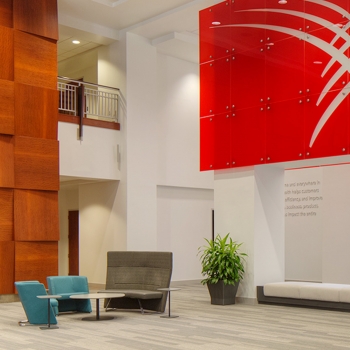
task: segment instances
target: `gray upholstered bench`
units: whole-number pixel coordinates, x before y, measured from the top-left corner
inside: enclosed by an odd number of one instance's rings
[[[128,251],[112,251],[107,253],[107,268],[106,289],[99,292],[117,292],[124,293],[126,297],[115,299],[110,299],[105,301],[105,308],[128,309],[140,309],[143,314],[145,310],[150,310],[158,312],[164,312],[166,303],[167,293],[158,291],[158,288],[168,288],[170,285],[172,270],[172,252],[150,252]]]
[[[347,311],[350,311],[350,285],[343,284],[323,283],[301,282],[278,282],[276,283],[270,283],[257,287],[257,295],[259,303],[263,303],[300,306],[328,309],[335,309]]]

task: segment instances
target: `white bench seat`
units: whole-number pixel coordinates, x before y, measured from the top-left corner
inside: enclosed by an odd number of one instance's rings
[[[332,308],[350,310],[350,285],[342,284],[304,282],[278,282],[274,283],[269,283],[258,287],[258,303],[270,303],[318,307],[327,309]]]

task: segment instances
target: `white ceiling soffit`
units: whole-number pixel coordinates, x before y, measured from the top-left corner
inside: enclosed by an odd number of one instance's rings
[[[150,39],[159,52],[193,62],[198,62],[198,12],[202,9],[223,1],[221,0],[102,0],[58,0],[59,17],[58,15],[60,38],[58,47],[60,54],[59,61],[85,50],[81,48],[69,48],[69,40],[74,37],[84,42],[86,50],[99,45],[108,45],[115,41],[119,40],[121,33],[131,32],[144,37]],[[70,50],[69,54],[66,49]]]
[[[152,45],[157,47],[158,52],[191,62],[196,63],[198,62],[198,36],[192,33],[181,33],[173,32],[171,33],[152,40]]]

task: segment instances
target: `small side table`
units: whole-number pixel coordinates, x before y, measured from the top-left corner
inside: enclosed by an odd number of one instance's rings
[[[40,299],[47,299],[48,301],[48,322],[47,326],[42,326],[39,328],[43,330],[52,329],[58,329],[59,327],[55,325],[51,325],[50,320],[50,311],[51,307],[50,303],[50,299],[54,299],[61,298],[61,295],[40,295],[36,297]]]
[[[170,307],[171,303],[170,296],[171,291],[175,291],[182,290],[179,288],[158,288],[157,290],[161,291],[165,291],[168,292],[168,315],[163,315],[159,317],[166,318],[176,318],[180,316],[172,315],[171,314]]]

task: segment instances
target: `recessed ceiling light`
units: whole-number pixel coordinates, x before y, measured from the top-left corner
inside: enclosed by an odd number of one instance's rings
[[[219,25],[222,23],[218,21],[214,21],[213,23],[212,21],[212,25]]]
[[[278,3],[281,4],[287,4],[287,0],[279,0]]]
[[[73,40],[72,43],[75,44],[80,44],[80,41],[78,40]]]

